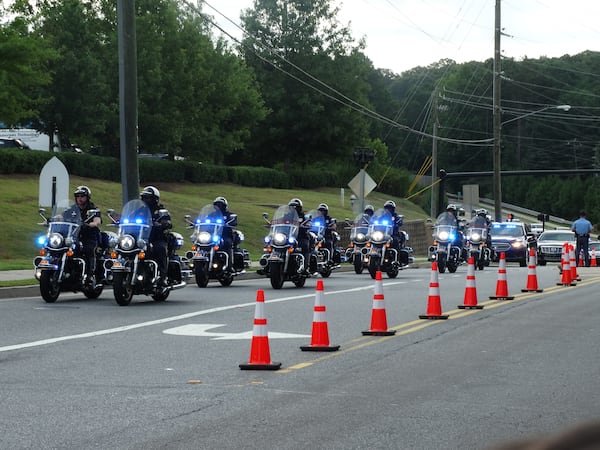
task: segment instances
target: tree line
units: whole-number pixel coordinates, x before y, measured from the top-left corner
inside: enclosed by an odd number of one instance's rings
[[[355,147],[369,147],[375,151],[375,160],[367,168],[382,190],[391,189],[394,195],[404,195],[409,173],[418,173],[430,156],[434,138],[438,145],[438,166],[450,171],[492,170],[492,60],[465,63],[443,60],[399,74],[374,66],[364,52],[365,42],[337,20],[338,11],[331,0],[300,1],[257,0],[240,18],[245,38],[233,43],[216,35],[212,17],[199,6],[177,0],[136,0],[137,35],[139,152],[144,153],[165,153],[211,164],[261,166],[282,170],[305,167],[333,170],[353,166],[352,153]],[[117,2],[106,0],[17,0],[0,16],[0,59],[5,62],[0,69],[0,120],[9,126],[29,124],[49,134],[57,130],[63,143],[75,143],[90,152],[106,156],[119,156]],[[598,155],[598,115],[600,53],[590,51],[569,57],[514,60],[506,57],[502,63],[502,106],[504,126],[502,132],[502,169],[596,168]],[[503,183],[504,199],[532,207],[529,196],[521,199],[521,185],[512,179]],[[574,205],[555,199],[553,214],[573,215]],[[571,104],[570,112],[553,110],[552,105]],[[430,195],[426,193],[415,199],[427,208]],[[482,182],[482,193],[492,192],[491,182]],[[533,185],[547,180],[531,180],[527,192],[534,192]],[[439,123],[438,136],[433,136],[433,122]]]

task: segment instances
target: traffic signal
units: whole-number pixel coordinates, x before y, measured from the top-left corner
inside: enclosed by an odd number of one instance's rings
[[[544,222],[549,221],[549,216],[550,215],[541,213],[537,215],[537,220]]]

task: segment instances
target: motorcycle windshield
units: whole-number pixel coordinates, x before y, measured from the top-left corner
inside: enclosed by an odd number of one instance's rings
[[[453,241],[456,237],[457,233],[456,219],[453,215],[447,212],[445,212],[439,215],[434,226],[434,235],[435,239],[441,242]]]
[[[73,240],[77,239],[81,224],[81,215],[78,207],[74,205],[66,210],[64,212],[53,217],[49,223],[48,236],[52,234],[59,234],[65,238],[72,238]]]
[[[289,243],[290,240],[296,241],[298,236],[298,232],[300,221],[299,217],[296,211],[293,207],[286,205],[282,205],[274,213],[270,228],[270,236],[273,237],[284,235]]]
[[[487,222],[485,218],[481,217],[477,217],[472,220],[468,230],[467,231],[467,237],[471,242],[475,242],[477,243],[482,241],[487,238]]]
[[[152,215],[150,209],[145,203],[138,199],[127,202],[124,206],[119,222],[119,236],[130,235],[137,240],[141,239],[148,240],[149,238],[152,225]]]
[[[195,239],[197,243],[204,244],[218,244],[221,240],[224,224],[224,216],[219,208],[211,204],[204,206],[200,211],[196,219],[194,228],[195,232]]]
[[[325,218],[320,211],[316,210],[310,210],[307,214],[311,216],[310,226],[310,231],[316,235],[321,238],[324,236],[325,224]]]
[[[372,240],[382,241],[391,238],[392,233],[393,229],[393,220],[392,216],[389,212],[384,209],[378,209],[370,219],[368,229],[368,233]]]
[[[358,214],[355,218],[352,224],[350,235],[350,239],[353,241],[360,242],[367,240],[369,225],[369,217],[362,214]]]

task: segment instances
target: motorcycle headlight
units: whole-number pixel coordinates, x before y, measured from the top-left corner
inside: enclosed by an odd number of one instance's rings
[[[481,239],[481,234],[479,233],[472,233],[471,236],[471,240],[476,241],[482,240]]]
[[[198,233],[197,238],[197,242],[201,244],[210,244],[211,240],[211,233],[205,231],[201,231],[203,232]]]
[[[133,249],[135,245],[135,239],[130,235],[125,235],[120,238],[119,243],[119,247],[124,250],[128,251]]]
[[[273,243],[276,245],[285,245],[287,241],[287,236],[283,233],[276,233],[273,237]]]
[[[374,231],[372,235],[372,240],[375,241],[383,241],[384,239],[384,233],[381,231]]]
[[[62,247],[64,242],[64,238],[60,234],[56,233],[52,233],[49,237],[48,239],[48,243],[51,248],[58,248]]]
[[[450,237],[448,232],[446,231],[440,231],[437,235],[437,239],[441,241],[447,241],[449,238]]]
[[[367,236],[363,233],[357,233],[355,238],[356,242],[365,242],[367,240]]]

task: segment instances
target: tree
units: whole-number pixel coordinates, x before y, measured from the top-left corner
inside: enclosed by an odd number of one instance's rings
[[[253,9],[246,10],[241,16],[247,35],[240,49],[248,65],[254,69],[266,104],[270,112],[249,146],[250,153],[236,155],[248,163],[271,166],[282,161],[288,164],[309,164],[317,160],[332,160],[350,157],[352,149],[368,140],[368,120],[353,108],[369,107],[367,79],[372,69],[370,62],[360,51],[362,44],[355,44],[348,28],[340,26],[336,19],[337,8],[331,8],[329,0],[304,1],[256,0]]]
[[[3,63],[0,68],[0,119],[7,126],[15,126],[29,121],[39,117],[39,110],[49,98],[40,94],[44,87],[50,84],[52,78],[49,67],[56,55],[45,43],[45,42],[29,32],[27,20],[22,16],[17,16],[11,21],[0,26],[0,59]]]

